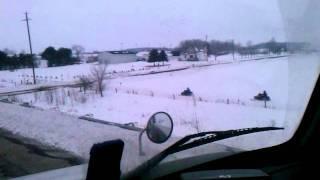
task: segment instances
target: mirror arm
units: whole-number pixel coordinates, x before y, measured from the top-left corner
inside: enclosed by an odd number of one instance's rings
[[[141,156],[145,155],[145,154],[142,149],[142,136],[143,134],[146,130],[146,128],[142,130],[139,135],[139,155]]]

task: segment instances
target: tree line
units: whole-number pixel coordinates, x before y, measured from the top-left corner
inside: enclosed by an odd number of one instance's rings
[[[40,54],[42,59],[47,60],[48,62],[48,66],[50,67],[59,66],[70,65],[75,63],[79,61],[80,57],[80,53],[84,51],[84,48],[78,45],[74,45],[71,49],[62,47],[58,49],[56,49],[53,47],[48,47]],[[11,51],[7,49],[6,49],[2,51],[0,49],[0,70],[11,70],[23,68],[31,68],[33,62],[35,67],[37,67],[36,56],[22,52],[18,54],[13,51]],[[72,56],[73,52],[74,50],[76,57]]]
[[[18,54],[10,54],[4,51],[0,51],[0,70],[12,70],[20,68],[31,68],[32,66],[32,57],[30,54],[26,54],[22,52]]]
[[[271,53],[275,54],[279,54],[282,52],[286,52],[287,48],[286,43],[281,43],[277,42],[273,37],[271,40],[266,42],[253,45],[251,41],[248,41],[245,46],[239,43],[235,43],[232,39],[232,41],[222,41],[216,40],[206,41],[199,39],[183,40],[185,41],[180,42],[179,46],[174,49],[175,52],[185,53],[192,52],[197,52],[197,51],[206,49],[208,54],[208,55],[212,55],[216,58],[215,59],[219,56],[232,53],[239,53],[240,55],[247,56],[264,53],[265,54]]]
[[[76,63],[78,60],[78,58],[72,56],[72,50],[68,48],[63,48],[63,47],[56,50],[55,48],[50,46],[51,47],[48,47],[43,51],[41,55],[42,59],[48,60],[48,66],[50,67],[59,66],[70,65]]]

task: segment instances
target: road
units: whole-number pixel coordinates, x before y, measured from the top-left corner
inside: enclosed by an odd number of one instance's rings
[[[44,171],[54,169],[62,168],[70,166],[77,165],[84,163],[84,160],[70,153],[64,151],[40,144],[39,142],[16,135],[13,134],[6,130],[0,129],[0,179],[4,179],[26,175]]]
[[[48,85],[44,85],[26,86],[22,88],[18,89],[11,90],[13,89],[8,90],[4,90],[0,91],[0,97],[3,96],[9,96],[25,94],[34,92],[45,91],[56,89],[62,87],[79,87],[79,83],[75,83],[69,82],[68,83],[56,84]]]

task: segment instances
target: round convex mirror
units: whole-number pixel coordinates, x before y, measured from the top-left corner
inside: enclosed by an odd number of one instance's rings
[[[146,132],[148,137],[152,142],[160,144],[168,140],[168,139],[171,135],[173,128],[173,122],[171,118],[168,113],[162,112],[158,112],[154,114],[150,117],[150,118],[147,125]]]

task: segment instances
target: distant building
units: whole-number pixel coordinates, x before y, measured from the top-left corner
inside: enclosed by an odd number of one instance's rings
[[[42,59],[38,61],[37,67],[41,68],[45,68],[48,67],[48,60],[47,60]]]
[[[34,63],[35,61],[35,66],[39,68],[44,68],[48,67],[48,60],[42,59],[43,58],[39,55],[35,55],[35,59]]]
[[[149,53],[151,52],[147,51],[140,51],[142,52],[138,52],[136,55],[138,59],[136,60],[141,61],[147,61],[149,57]]]
[[[200,62],[201,61],[208,61],[208,56],[207,49],[203,49],[197,52],[197,56]]]
[[[99,63],[102,64],[113,64],[124,63],[133,62],[137,61],[138,57],[137,57],[135,52],[125,51],[107,51],[99,53],[98,58]]]
[[[98,58],[99,52],[85,52],[81,54],[80,57],[80,62],[83,63],[88,63],[97,62],[98,60]]]
[[[254,51],[257,51],[254,53],[261,54],[267,54],[271,51],[267,48],[258,48]]]
[[[185,52],[180,55],[179,60],[186,61],[208,61],[208,58],[207,49],[200,49],[200,50],[196,48],[194,49],[195,48],[191,48],[189,49]]]
[[[146,61],[148,60],[150,51],[143,51],[139,52],[135,55],[137,56],[139,61]],[[168,57],[169,57],[173,56],[171,52],[172,51],[168,51],[166,50],[165,52],[167,56]],[[158,50],[158,53],[162,52],[160,51],[162,50]]]

